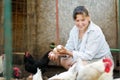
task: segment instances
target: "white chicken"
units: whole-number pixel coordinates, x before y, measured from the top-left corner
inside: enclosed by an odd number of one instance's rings
[[[106,59],[102,59],[93,63],[86,65],[82,65],[84,66],[83,69],[79,69],[79,67],[80,67],[83,66],[78,64],[77,66],[79,66],[77,67],[78,69],[77,68],[78,72],[77,80],[113,80],[112,73],[112,69],[113,71],[112,66],[113,68],[112,60],[108,58],[104,58]],[[78,62],[79,64],[79,61]]]
[[[37,73],[33,75],[33,79],[31,80],[43,80],[42,77],[41,71],[38,67],[37,69]]]
[[[4,54],[0,55],[0,74],[2,74],[4,69],[3,65],[4,67],[4,55],[2,55]]]
[[[77,73],[76,68],[76,64],[74,65],[67,71],[61,73],[50,78],[47,80],[76,80]]]
[[[120,80],[120,78],[115,78],[117,79],[113,79],[116,80]]]

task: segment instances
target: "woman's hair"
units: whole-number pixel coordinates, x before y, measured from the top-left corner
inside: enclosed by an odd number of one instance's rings
[[[76,15],[79,14],[86,15],[84,16],[89,16],[88,10],[84,7],[86,6],[78,6],[74,9],[73,14],[73,19],[75,20],[76,19]]]

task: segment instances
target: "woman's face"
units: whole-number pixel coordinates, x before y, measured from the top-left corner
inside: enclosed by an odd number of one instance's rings
[[[86,30],[88,27],[90,20],[89,16],[86,16],[81,14],[77,14],[76,17],[75,21],[75,25],[79,28],[80,31],[86,31]]]

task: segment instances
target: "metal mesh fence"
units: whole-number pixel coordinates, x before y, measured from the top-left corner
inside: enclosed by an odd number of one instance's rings
[[[12,20],[13,24],[13,28],[12,26],[13,34],[13,51],[16,51],[14,52],[19,51],[21,51],[19,52],[26,50],[26,44],[25,39],[26,41],[26,32],[27,22],[26,24],[27,20],[26,22],[27,18],[27,0],[12,0],[12,18],[13,22]]]
[[[12,8],[12,46],[13,52],[24,52],[28,50],[28,49],[31,50],[32,46],[34,46],[36,41],[35,39],[36,35],[35,28],[37,26],[36,22],[37,24],[36,19],[36,13],[37,15],[35,6],[36,1],[32,0],[31,1],[29,0],[11,0]],[[4,52],[4,29],[3,25],[4,21],[3,23],[4,20],[3,15],[4,17],[4,13],[3,9],[4,11],[3,2],[5,0],[0,0],[0,54],[3,54]]]

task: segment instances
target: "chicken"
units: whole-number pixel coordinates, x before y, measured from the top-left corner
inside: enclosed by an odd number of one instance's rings
[[[0,55],[0,76],[3,76],[3,74],[4,66],[3,68],[4,62],[4,55],[2,55],[4,54]]]
[[[37,73],[33,75],[33,79],[31,80],[43,80],[42,77],[41,71],[38,67],[37,69]]]
[[[113,79],[116,80],[120,80],[120,78],[115,78],[117,79]]]
[[[48,53],[51,51],[48,51],[41,59],[37,60],[35,60],[32,56],[32,54],[31,56],[29,52],[25,52],[24,58],[24,62],[25,70],[33,74],[35,74],[37,71],[37,67],[41,69],[42,73],[44,73],[47,66],[49,62]]]
[[[50,78],[47,80],[76,80],[77,72],[78,71],[74,69],[76,69],[76,65],[73,65],[69,70],[61,73]]]
[[[35,74],[37,71],[37,67],[35,66],[35,62],[36,62],[30,54],[29,52],[25,52],[24,58],[24,62],[25,70],[33,74]]]
[[[19,79],[21,76],[21,70],[17,67],[13,67],[13,78],[15,78]]]
[[[99,80],[113,80],[113,70],[114,66],[112,61],[109,60],[112,60],[108,58],[106,59],[107,58],[103,59],[103,62],[107,63],[108,61],[110,64],[106,65],[106,68],[104,73],[100,76]],[[112,63],[110,63],[110,62],[111,62]],[[109,72],[108,73],[108,71],[109,71]]]
[[[79,69],[79,66],[81,66],[81,65],[77,65],[78,67],[77,66],[78,70],[77,68],[78,72],[77,80],[113,80],[112,77],[113,76],[108,74],[112,74],[111,73],[113,65],[112,60],[109,58],[104,58],[106,59],[102,59],[100,60],[87,65],[83,65],[85,66],[81,68],[83,69]],[[107,73],[108,76],[106,76]],[[104,74],[104,78],[103,76]]]
[[[49,61],[48,55],[50,51],[46,52],[48,53],[44,53],[46,54],[40,59],[36,62],[36,66],[40,68],[43,74],[46,70],[46,66],[47,67],[50,60]]]

